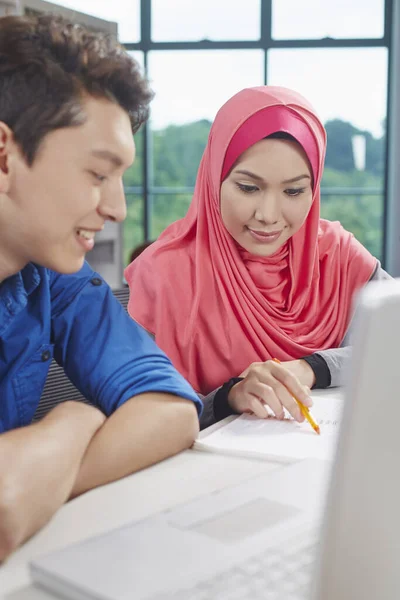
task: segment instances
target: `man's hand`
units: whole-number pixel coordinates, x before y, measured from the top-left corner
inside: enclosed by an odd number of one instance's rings
[[[273,361],[267,361],[263,363],[254,363],[240,375],[245,378],[231,388],[229,393],[228,402],[234,411],[240,413],[247,412],[252,413],[261,418],[267,418],[269,415],[266,405],[270,408],[278,419],[282,419],[284,415],[284,407],[296,421],[302,422],[304,418],[294,397],[308,407],[312,406],[312,401],[309,395],[309,390],[315,382],[314,372],[305,360],[295,360],[279,364]]]
[[[191,447],[198,433],[199,427],[197,412],[194,403],[172,395],[159,393],[149,393],[137,396],[128,401],[106,420],[103,414],[95,408],[75,402],[66,402],[57,407],[39,423],[4,434],[0,436],[0,563],[16,548],[47,523],[59,507],[67,500],[95,487],[116,480]]]
[[[47,523],[56,511],[68,498],[77,475],[83,456],[90,441],[105,419],[103,414],[94,407],[72,401],[61,404],[53,409],[41,422],[0,435],[0,563],[22,543]]]

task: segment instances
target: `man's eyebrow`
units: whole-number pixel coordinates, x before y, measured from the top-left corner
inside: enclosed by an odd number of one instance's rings
[[[301,180],[306,178],[311,179],[310,175],[306,174],[305,174],[286,180],[285,180],[281,183],[285,183],[285,184],[289,183],[293,183]]]
[[[92,150],[92,155],[98,158],[104,159],[109,161],[110,162],[117,168],[121,167],[124,164],[121,158],[116,154],[108,150]]]

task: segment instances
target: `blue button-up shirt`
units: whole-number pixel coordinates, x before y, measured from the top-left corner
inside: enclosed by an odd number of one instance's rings
[[[77,274],[62,275],[30,263],[21,271],[0,283],[0,433],[31,422],[39,402],[51,360],[54,357],[80,392],[97,406],[108,416],[132,396],[150,391],[171,393],[195,402],[200,413],[201,402],[190,386],[175,370],[166,356],[143,329],[132,320],[101,277],[86,264]]]

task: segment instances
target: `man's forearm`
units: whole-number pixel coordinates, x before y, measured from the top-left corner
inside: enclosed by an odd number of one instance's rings
[[[121,406],[104,424],[91,441],[84,458],[71,495],[73,497],[98,486],[118,479],[151,465],[190,447],[198,434],[199,427],[196,407],[192,402],[171,395],[159,393],[149,393],[134,397]]]
[[[82,458],[91,439],[104,420],[104,416],[95,408],[73,402],[66,402],[53,409],[41,422],[0,435],[0,562],[18,546],[44,525],[61,505],[68,499],[80,466]]]

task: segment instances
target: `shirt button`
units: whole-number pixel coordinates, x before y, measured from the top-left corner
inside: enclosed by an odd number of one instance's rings
[[[103,285],[102,284],[102,280],[100,278],[96,277],[92,278],[91,281],[92,285],[97,286]]]
[[[44,363],[45,362],[49,360],[51,356],[51,352],[48,350],[46,350],[42,352],[41,359]]]

